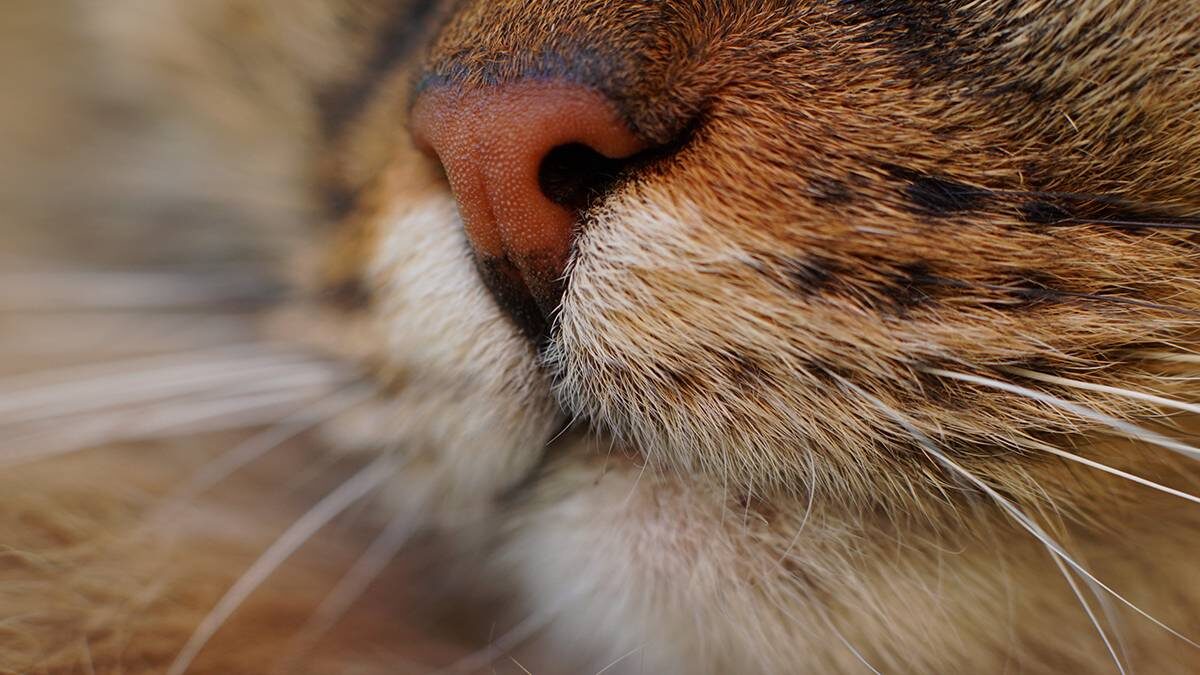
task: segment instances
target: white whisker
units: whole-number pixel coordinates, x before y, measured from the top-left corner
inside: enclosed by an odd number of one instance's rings
[[[95,667],[90,645],[90,642],[87,636],[84,636],[81,642],[83,667],[85,675],[96,675]]]
[[[1107,393],[1131,399],[1144,401],[1158,405],[1196,414],[1200,414],[1200,405],[1184,402],[1153,394],[1055,376],[1020,368],[1004,368],[1005,371],[1027,378],[1052,384],[1101,393]]]
[[[370,398],[375,394],[374,390],[360,391],[343,391],[304,409],[290,415],[269,428],[247,439],[207,464],[186,483],[163,500],[163,504],[149,521],[160,524],[169,520],[195,498],[211,489],[242,468],[258,459],[291,439],[304,433]]]
[[[125,359],[113,362],[90,363],[38,371],[31,373],[0,378],[0,391],[13,391],[104,378],[174,366],[192,364],[205,359],[228,358],[232,359],[266,355],[280,352],[266,344],[248,343],[236,343],[208,348]]]
[[[1012,393],[1056,407],[1079,416],[1102,424],[1122,433],[1131,439],[1140,440],[1181,453],[1194,459],[1200,459],[1200,449],[1166,436],[1047,393],[986,377],[937,369],[926,369],[925,372],[947,378],[975,384]]]
[[[504,634],[490,642],[487,647],[463,658],[443,669],[436,671],[437,675],[448,675],[452,673],[472,673],[482,670],[513,649],[528,640],[551,623],[578,594],[571,594],[550,607],[528,617]]]
[[[844,385],[851,388],[897,422],[922,445],[923,449],[939,462],[977,487],[1004,509],[1010,516],[1041,541],[1045,547],[1092,584],[1167,632],[1199,649],[1199,644],[1151,615],[1114,590],[1073,559],[1068,553],[1035,522],[988,484],[954,462],[934,445],[931,439],[913,425],[907,418],[855,385],[839,378]]]
[[[418,520],[410,514],[402,514],[391,521],[323,601],[284,651],[284,655],[275,670],[279,674],[294,672],[297,661],[340,621],[370,586],[383,572],[418,529]]]
[[[1146,358],[1170,362],[1195,364],[1200,363],[1200,354],[1166,352],[1158,351],[1141,351],[1134,354]]]
[[[834,623],[826,608],[821,608],[816,612],[823,620],[826,625],[859,662],[875,675],[882,675],[882,673],[868,661],[862,653],[851,643]]]
[[[202,313],[176,312],[165,314],[140,314],[125,312],[109,312],[87,315],[56,313],[22,316],[20,320],[7,323],[0,337],[0,352],[8,356],[8,367],[25,362],[42,363],[65,363],[80,357],[87,357],[91,363],[122,361],[140,357],[144,359],[152,355],[177,354],[185,350],[212,349],[246,340],[254,335],[254,325],[245,315],[228,312],[207,311]]]
[[[630,650],[607,665],[599,670],[595,675],[602,675],[633,655],[644,649],[646,645],[642,644]]]
[[[778,559],[778,565],[783,566],[798,542],[811,516],[814,504],[815,492],[815,480],[809,487],[809,495],[805,512],[800,525],[799,525],[795,534],[784,551]]]
[[[1052,554],[1051,558],[1061,574],[1067,582],[1073,594],[1083,609],[1089,620],[1096,629],[1119,672],[1126,673],[1124,662],[1128,662],[1128,657],[1122,646],[1121,655],[1126,657],[1124,661],[1118,657],[1117,651],[1106,632],[1079,585],[1075,575],[1068,569],[1059,555]],[[1111,608],[1101,598],[1093,586],[1092,589],[1093,594],[1101,603],[1110,621],[1110,625],[1115,625],[1112,621],[1112,615]],[[1021,522],[1023,527],[1041,541],[1043,539],[1039,534]]]
[[[1080,566],[1038,525],[985,482],[952,460],[937,448],[933,441],[904,416],[856,385],[838,377],[839,381],[887,415],[908,432],[936,462],[966,480],[991,498],[1020,525],[1046,547],[1059,570],[1063,575],[1110,654],[1119,672],[1125,674],[1126,670],[1106,632],[1080,590],[1076,580],[1063,565],[1065,561],[1090,579],[1095,578]],[[1092,589],[1098,600],[1103,603],[1103,598]]]
[[[1071,461],[1076,462],[1170,495],[1195,503],[1200,505],[1200,497],[1169,487],[1147,479],[1061,449],[1048,445],[1037,443],[1031,443],[1030,446]]]
[[[200,623],[167,671],[167,675],[183,675],[210,640],[252,593],[303,545],[332,520],[356,502],[368,495],[394,473],[391,459],[385,456],[368,465],[324,498],[295,522],[262,554],[230,588]]]
[[[245,428],[277,421],[281,415],[290,414],[295,406],[311,399],[313,392],[284,389],[243,396],[224,395],[215,400],[172,402],[163,409],[123,410],[72,420],[68,428],[51,428],[8,439],[8,444],[12,449],[0,454],[0,467],[5,468],[32,461],[39,461],[93,447],[115,442],[147,438],[164,438]]]
[[[98,311],[136,309],[143,311],[264,301],[278,294],[259,280],[252,279],[243,274],[241,279],[224,274],[82,271],[26,272],[0,274],[0,311],[5,313],[80,310]]]
[[[276,357],[260,357],[241,362],[222,361],[211,363],[197,363],[182,367],[48,387],[44,389],[10,394],[0,398],[0,424],[23,424],[65,417],[95,410],[111,408],[228,386],[261,386],[277,378],[300,375],[307,377],[331,377],[335,373],[330,366],[309,360],[283,359]]]

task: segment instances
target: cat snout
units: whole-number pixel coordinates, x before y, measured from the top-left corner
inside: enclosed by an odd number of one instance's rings
[[[619,176],[627,160],[648,147],[627,127],[614,103],[593,88],[565,82],[527,81],[476,88],[444,86],[424,91],[415,100],[411,119],[415,143],[440,161],[456,199],[466,233],[483,276],[498,301],[528,334],[540,339],[563,294],[565,270],[577,229],[578,214],[598,199]]]

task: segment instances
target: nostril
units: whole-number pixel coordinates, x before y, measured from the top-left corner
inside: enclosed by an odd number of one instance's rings
[[[422,92],[414,100],[411,125],[416,146],[439,159],[458,204],[463,226],[481,271],[493,294],[532,335],[540,333],[557,308],[567,284],[564,275],[578,229],[579,214],[606,194],[649,147],[627,124],[614,102],[600,92],[573,83],[528,81],[475,88],[441,87]],[[532,306],[542,319],[527,321]]]
[[[541,162],[538,174],[539,187],[544,195],[554,203],[574,211],[584,210],[605,196],[621,178],[631,162],[628,158],[610,158],[581,143],[572,143],[553,148]]]

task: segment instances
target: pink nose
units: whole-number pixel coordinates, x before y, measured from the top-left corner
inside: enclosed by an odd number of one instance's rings
[[[596,90],[569,83],[527,81],[474,89],[439,87],[421,93],[413,107],[412,128],[417,145],[439,157],[458,203],[467,236],[481,264],[505,271],[510,278],[503,283],[520,283],[544,315],[557,306],[563,276],[575,234],[576,212],[546,195],[543,164],[555,149],[582,145],[606,159],[631,157],[646,147],[623,122],[613,104]]]

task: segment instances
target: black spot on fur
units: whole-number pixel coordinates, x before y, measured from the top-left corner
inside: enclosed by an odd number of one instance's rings
[[[910,310],[932,302],[942,287],[937,276],[932,273],[929,263],[922,261],[917,261],[900,266],[895,273],[888,275],[889,282],[880,284],[876,288],[882,302],[876,303],[876,309],[902,317],[907,315]]]
[[[897,57],[913,59],[912,68],[925,69],[938,61],[928,58],[934,53],[940,54],[943,62],[955,60],[962,43],[959,39],[959,23],[955,21],[954,2],[923,2],[919,0],[842,0],[837,4],[843,12],[843,20],[846,24],[859,27],[861,31],[860,40],[871,43],[886,42]]]
[[[803,257],[783,259],[780,263],[793,288],[797,293],[807,296],[816,295],[827,289],[838,276],[841,271],[841,266],[837,261],[818,255],[811,255]]]
[[[822,384],[833,387],[841,385],[839,378],[849,381],[853,381],[853,374],[847,369],[841,367],[827,360],[816,357],[811,357],[804,360],[801,370]]]
[[[1023,270],[1014,275],[1013,279],[1005,286],[1012,289],[1011,293],[1013,297],[1021,301],[1022,305],[1027,307],[1065,298],[1063,290],[1059,288],[1056,279],[1049,274],[1036,270]]]
[[[1069,226],[1080,225],[1094,225],[1130,233],[1145,233],[1163,230],[1200,231],[1200,218],[1173,216],[1168,208],[1153,204],[1138,204],[1102,195],[1084,195],[1065,193],[1048,195],[1058,201],[1036,200],[1020,205],[1019,209],[1023,220],[1028,224]]]
[[[937,217],[946,217],[979,209],[985,206],[992,195],[990,191],[948,179],[925,174],[903,167],[892,165],[886,165],[885,170],[894,177],[906,183],[904,190],[905,199],[914,212]]]
[[[836,205],[848,203],[854,198],[854,192],[846,182],[834,178],[824,177],[818,177],[809,182],[809,193],[817,203],[825,205]]]
[[[668,387],[667,392],[674,400],[683,403],[692,403],[702,394],[704,377],[695,371],[670,368],[665,368],[659,371],[663,380]]]
[[[1070,217],[1069,211],[1060,206],[1043,201],[1032,201],[1019,206],[1022,220],[1026,223],[1040,225],[1047,225],[1060,222]]]

